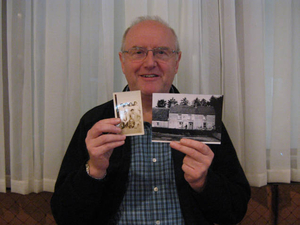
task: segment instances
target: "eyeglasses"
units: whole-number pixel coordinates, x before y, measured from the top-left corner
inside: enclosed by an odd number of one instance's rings
[[[122,51],[122,53],[127,53],[131,61],[136,61],[136,62],[144,60],[147,56],[149,51],[151,51],[153,52],[153,56],[156,60],[167,61],[175,54],[178,54],[179,51],[176,51],[171,49],[167,47],[159,47],[148,50],[147,48],[141,47],[135,47],[126,51]]]

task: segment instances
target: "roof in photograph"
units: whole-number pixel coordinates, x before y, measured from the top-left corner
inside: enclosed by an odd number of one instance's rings
[[[175,106],[170,108],[170,113],[183,114],[191,114],[208,115],[215,115],[215,109],[212,107],[205,107],[201,106],[195,107],[191,106],[177,105]]]

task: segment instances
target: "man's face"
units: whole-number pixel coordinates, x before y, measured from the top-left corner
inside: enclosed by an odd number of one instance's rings
[[[121,62],[123,73],[125,74],[130,90],[141,90],[142,96],[152,95],[152,93],[168,93],[172,84],[174,78],[178,70],[179,62],[181,57],[181,53],[175,54],[169,60],[165,61],[158,60],[153,56],[153,52],[149,51],[145,59],[137,62],[131,60],[127,53],[119,53],[119,57]],[[175,42],[176,40],[171,30],[159,23],[154,21],[144,21],[132,27],[127,34],[125,41],[125,46],[123,50],[127,50],[136,47],[143,47],[149,50],[158,47],[167,47],[173,50],[176,50]]]

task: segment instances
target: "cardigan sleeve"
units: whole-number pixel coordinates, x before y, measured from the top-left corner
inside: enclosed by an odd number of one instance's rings
[[[123,166],[128,164],[128,160],[123,154],[125,148],[128,148],[129,143],[125,142],[125,145],[115,149],[110,159],[110,165],[107,171],[107,176],[102,180],[98,180],[91,177],[86,173],[85,165],[89,158],[88,152],[86,147],[85,140],[88,130],[98,121],[105,118],[112,118],[114,114],[112,100],[87,112],[81,119],[68,147],[62,162],[51,201],[51,206],[52,212],[57,224],[96,224],[100,222],[105,224],[114,217],[118,209],[126,188],[128,166]]]
[[[208,172],[206,185],[203,191],[199,194],[194,192],[193,195],[197,201],[200,208],[207,219],[215,223],[222,224],[234,224],[241,221],[246,213],[248,204],[251,194],[250,187],[240,163],[235,150],[227,132],[225,127],[223,125],[222,140],[222,145],[210,145],[211,149],[214,151],[215,155],[213,162]]]
[[[75,132],[64,157],[55,186],[55,190],[51,200],[51,206],[54,218],[58,224],[81,224],[91,224],[88,220],[93,218],[95,214],[94,211],[101,198],[102,191],[105,181],[96,180],[88,176],[85,169],[85,164],[88,159],[88,154],[86,149],[84,140],[85,140],[86,131],[81,121]]]
[[[246,178],[228,134],[224,126],[222,127],[222,141],[220,145],[209,145],[215,155],[212,164],[209,169],[206,182],[205,187],[201,193],[198,193],[193,190],[185,180],[183,171],[181,170],[182,160],[185,155],[175,150],[173,155],[175,160],[175,171],[178,194],[182,211],[186,224],[235,224],[242,220],[247,210],[248,202],[250,198],[250,187]]]

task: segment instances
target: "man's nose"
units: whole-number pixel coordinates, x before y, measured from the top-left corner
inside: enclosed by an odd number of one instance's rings
[[[147,67],[155,67],[157,63],[156,58],[155,60],[155,56],[152,50],[149,50],[147,53],[146,58],[144,60],[144,65]]]

